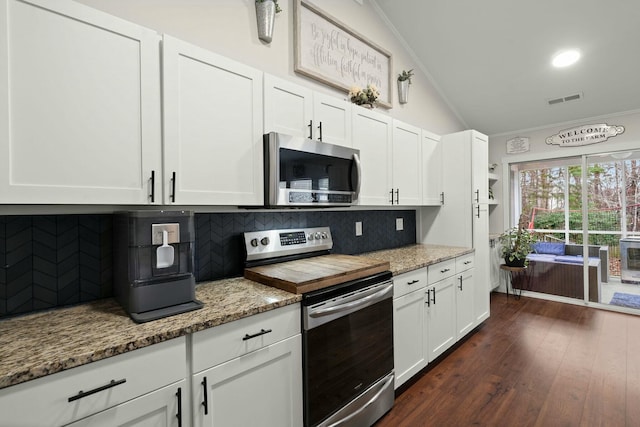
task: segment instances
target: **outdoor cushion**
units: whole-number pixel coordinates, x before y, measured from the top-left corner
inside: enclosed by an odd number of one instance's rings
[[[542,254],[565,255],[565,243],[549,242],[537,242],[533,244],[533,249],[535,253]]]

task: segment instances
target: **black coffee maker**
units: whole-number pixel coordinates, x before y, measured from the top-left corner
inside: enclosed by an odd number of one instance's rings
[[[114,289],[115,297],[135,322],[141,323],[201,308],[203,304],[195,299],[194,254],[194,227],[193,212],[185,211],[131,211],[114,213]]]

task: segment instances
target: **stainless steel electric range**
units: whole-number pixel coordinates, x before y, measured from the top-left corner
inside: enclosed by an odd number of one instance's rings
[[[367,426],[372,424],[391,408],[394,400],[392,276],[389,270],[389,263],[356,256],[331,254],[333,242],[329,227],[320,227],[252,232],[244,234],[247,253],[246,278],[302,295],[302,319],[304,416],[305,426]]]

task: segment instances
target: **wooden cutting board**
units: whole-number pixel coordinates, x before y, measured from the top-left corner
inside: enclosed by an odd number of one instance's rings
[[[359,279],[389,270],[390,266],[389,261],[380,261],[362,257],[347,255],[332,254],[268,265],[246,268],[244,272],[245,278],[294,293],[300,294],[353,280]]]

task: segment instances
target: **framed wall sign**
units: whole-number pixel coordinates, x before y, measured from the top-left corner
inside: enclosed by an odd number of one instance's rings
[[[295,21],[294,30],[295,58],[294,71],[346,92],[353,86],[366,87],[367,84],[374,84],[380,92],[379,105],[392,108],[392,54],[378,46],[305,0],[295,0]]]
[[[585,125],[563,130],[557,134],[547,137],[545,141],[547,145],[556,145],[562,147],[571,147],[589,145],[604,142],[611,138],[623,133],[625,129],[623,126],[615,125],[609,125],[605,123],[593,124]]]
[[[530,148],[529,143],[529,137],[515,137],[506,141],[506,150],[508,154],[514,154],[528,152]]]

